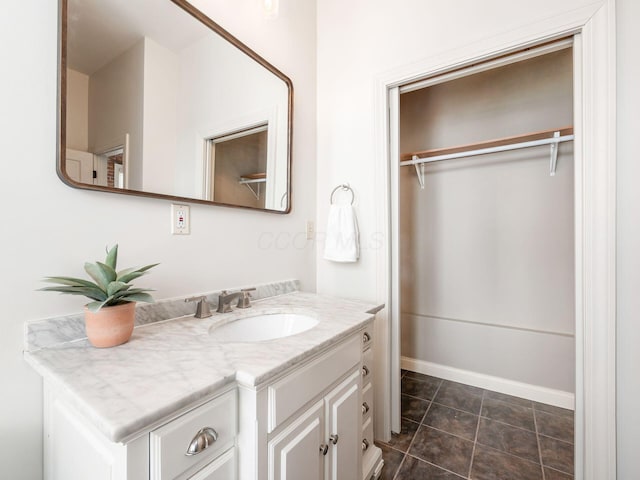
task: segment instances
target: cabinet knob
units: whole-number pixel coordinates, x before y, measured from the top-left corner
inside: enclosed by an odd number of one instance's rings
[[[366,343],[370,341],[371,339],[370,334],[369,336],[368,332],[364,332],[363,337],[363,342]]]
[[[329,438],[332,444],[335,445],[338,443],[339,438],[338,434],[334,434],[329,437],[331,438]]]
[[[370,408],[367,402],[363,402],[362,405],[362,414],[365,415],[370,409]]]
[[[363,439],[362,444],[362,451],[364,452],[368,449],[370,445],[368,440],[367,439]]]
[[[190,456],[196,455],[200,453],[206,449],[218,439],[218,434],[213,428],[209,427],[205,427],[198,431],[194,437],[191,441],[185,454],[185,455]]]
[[[366,377],[370,372],[369,368],[365,365],[362,368],[362,377]]]
[[[321,444],[319,448],[319,450],[323,455],[327,455],[328,449],[328,445],[324,444]]]

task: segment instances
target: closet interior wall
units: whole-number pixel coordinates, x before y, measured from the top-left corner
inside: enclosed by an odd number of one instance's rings
[[[425,189],[421,189],[413,166],[400,168],[400,241],[402,364],[423,373],[470,378],[472,383],[487,385],[487,379],[495,381],[490,386],[518,385],[539,401],[541,392],[557,391],[564,407],[574,392],[575,349],[574,328],[574,183],[573,142],[560,143],[556,176],[549,176],[549,145],[425,165]],[[573,71],[571,47],[552,53],[402,94],[400,102],[400,153],[449,147],[573,125]]]

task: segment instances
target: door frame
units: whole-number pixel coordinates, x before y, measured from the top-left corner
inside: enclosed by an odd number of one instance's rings
[[[575,210],[576,392],[574,478],[593,480],[616,478],[616,382],[615,374],[616,258],[616,223],[615,24],[615,0],[603,0],[594,4],[495,36],[457,50],[444,53],[387,73],[376,79],[375,92],[375,157],[376,209],[376,230],[384,233],[387,246],[376,251],[377,298],[386,303],[387,308],[378,314],[376,326],[376,347],[380,353],[376,397],[381,413],[376,420],[377,437],[387,440],[392,430],[399,431],[400,369],[400,325],[398,311],[399,283],[396,272],[398,256],[397,199],[398,158],[392,152],[392,129],[398,126],[397,106],[399,86],[569,36],[574,36],[574,111]]]

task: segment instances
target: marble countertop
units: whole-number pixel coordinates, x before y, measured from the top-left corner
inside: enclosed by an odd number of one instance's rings
[[[25,359],[52,387],[63,392],[72,404],[100,431],[110,440],[116,442],[126,441],[148,430],[181,409],[198,403],[219,389],[234,382],[254,387],[258,387],[292,366],[318,353],[364,325],[381,306],[355,301],[300,292],[295,292],[254,301],[252,308],[200,319],[190,315],[136,327],[130,341],[118,347],[103,349],[94,348],[84,339],[61,343],[25,353]],[[210,327],[259,313],[303,312],[319,319],[318,325],[303,333],[275,340],[260,342],[221,342],[208,332]]]

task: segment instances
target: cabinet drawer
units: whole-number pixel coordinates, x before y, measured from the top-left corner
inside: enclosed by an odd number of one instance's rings
[[[362,400],[362,414],[363,422],[370,418],[372,414],[373,406],[373,390],[372,385],[370,382],[365,385],[363,389]]]
[[[307,403],[315,398],[354,366],[360,362],[361,352],[361,340],[359,335],[351,338],[341,345],[314,361],[290,374],[268,387],[269,409],[268,429],[269,433]]]
[[[190,471],[211,461],[218,455],[233,446],[237,429],[237,395],[235,389],[214,399],[202,406],[187,413],[150,433],[150,479],[155,480],[167,480],[176,478]],[[188,452],[191,443],[200,445],[200,452]]]
[[[367,451],[368,452],[372,450],[374,438],[373,437],[373,423],[371,417],[365,421],[365,422],[362,428],[362,451],[363,457],[367,455]]]
[[[232,448],[221,456],[191,477],[189,477],[189,480],[231,480],[236,478],[235,469],[235,460],[234,449]]]
[[[369,324],[365,329],[362,335],[362,348],[364,349],[369,348],[372,343],[373,335],[373,324]]]
[[[372,380],[373,376],[372,372],[374,367],[373,354],[371,349],[364,350],[363,359],[362,373],[363,381],[363,385],[364,385]]]

